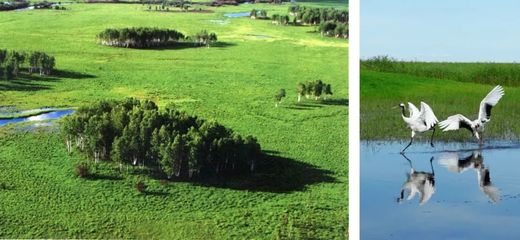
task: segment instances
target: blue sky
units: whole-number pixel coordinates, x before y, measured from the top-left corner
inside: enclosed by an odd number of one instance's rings
[[[361,0],[360,10],[361,14],[360,30],[361,48],[361,58],[364,59],[379,55],[388,55],[395,58],[405,60],[430,61],[483,62],[520,62],[520,1],[504,0],[494,1],[472,0],[434,0],[427,1],[421,0]]]

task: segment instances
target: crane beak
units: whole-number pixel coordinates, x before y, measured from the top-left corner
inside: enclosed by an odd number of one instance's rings
[[[393,107],[391,108],[394,109],[401,107],[398,105]]]

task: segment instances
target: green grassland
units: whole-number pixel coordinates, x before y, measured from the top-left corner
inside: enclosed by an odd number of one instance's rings
[[[411,102],[418,106],[421,100],[428,103],[434,111],[437,117],[441,121],[452,115],[460,113],[473,120],[477,117],[480,102],[495,85],[477,83],[467,80],[453,80],[419,76],[408,73],[392,73],[369,70],[362,68],[361,73],[361,138],[367,140],[398,140],[410,138],[410,131],[402,120],[400,109],[391,109],[401,103]],[[516,87],[504,87],[505,95],[493,109],[491,122],[486,125],[485,138],[500,140],[516,140],[520,135],[520,128],[513,119],[520,119],[520,109],[517,102],[520,96],[520,90]],[[436,131],[436,139],[447,141],[474,141],[468,130],[446,132]],[[458,63],[453,66],[447,63],[433,63],[432,69],[446,64],[448,73],[453,69],[464,65]],[[422,140],[428,140],[431,132],[424,136]],[[472,64],[468,64],[468,73],[472,70]],[[425,62],[422,66],[428,66]]]
[[[417,76],[445,79],[449,79],[459,81],[486,84],[499,84],[507,86],[520,86],[520,65],[516,63],[494,63],[476,62],[472,63],[456,62],[434,62],[398,61],[392,58],[385,56],[381,56],[360,61],[363,69],[384,72],[404,73]]]
[[[45,106],[65,108],[74,108],[103,99],[121,99],[128,97],[152,100],[163,106],[173,101],[180,110],[209,119],[215,119],[242,135],[252,134],[257,137],[262,148],[285,167],[276,170],[277,176],[255,176],[269,183],[262,187],[255,187],[247,182],[231,181],[226,185],[206,185],[184,182],[163,183],[134,168],[122,176],[111,162],[94,166],[94,179],[81,179],[74,176],[74,165],[85,158],[78,154],[68,155],[56,128],[48,127],[29,131],[18,125],[0,127],[0,238],[121,238],[200,239],[345,239],[348,235],[348,198],[347,105],[348,41],[323,37],[309,27],[274,26],[269,21],[222,17],[224,13],[266,9],[269,14],[287,12],[287,5],[245,5],[214,8],[215,13],[174,13],[146,12],[141,4],[69,4],[66,11],[40,10],[0,13],[0,47],[25,51],[38,50],[56,56],[57,74],[48,77],[26,76],[14,81],[0,81],[0,106],[15,106],[21,110]],[[188,35],[204,29],[217,33],[219,40],[217,46],[206,48],[127,49],[103,46],[96,43],[96,34],[108,27],[172,27]],[[317,79],[332,84],[334,95],[330,101],[305,100],[297,104],[296,83]],[[275,109],[273,97],[280,88],[285,88],[289,96]],[[149,194],[139,194],[133,187],[138,178],[149,186]],[[344,2],[306,3],[347,8]],[[271,38],[258,38],[253,35],[267,35]],[[223,25],[209,20],[224,20]]]

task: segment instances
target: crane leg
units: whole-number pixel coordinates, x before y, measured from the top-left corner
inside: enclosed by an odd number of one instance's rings
[[[434,173],[434,170],[432,162],[434,158],[433,155],[430,160],[431,169],[432,171],[432,175],[436,175]]]
[[[431,147],[434,147],[433,140],[433,139],[435,132],[435,128],[434,126],[433,131],[431,136],[430,143]]]
[[[401,152],[401,153],[405,153],[403,152],[411,145],[413,141],[413,137],[412,136],[409,143]]]

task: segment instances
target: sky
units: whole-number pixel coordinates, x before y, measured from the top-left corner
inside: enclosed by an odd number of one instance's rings
[[[479,0],[360,0],[360,7],[360,48],[360,54],[362,59],[383,55],[387,55],[400,60],[462,62],[520,62],[520,1],[508,0],[487,1]]]

